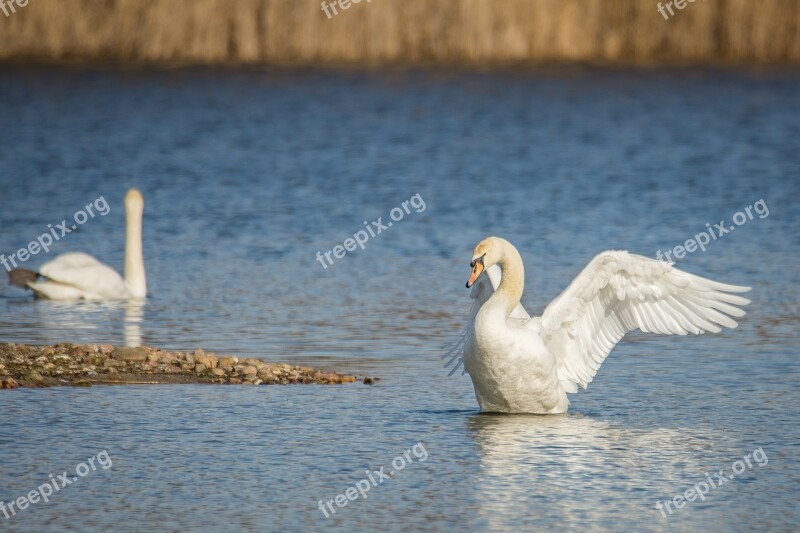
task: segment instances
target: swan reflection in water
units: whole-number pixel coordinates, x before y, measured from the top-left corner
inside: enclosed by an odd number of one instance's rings
[[[39,325],[43,330],[51,332],[55,331],[62,332],[57,342],[94,343],[108,343],[116,345],[122,343],[127,347],[137,347],[142,345],[143,336],[142,325],[144,321],[146,300],[141,299],[132,299],[128,300],[96,301],[81,301],[77,302],[46,300],[35,301]],[[40,339],[47,344],[54,342],[52,338]]]
[[[481,466],[475,484],[481,492],[475,502],[491,529],[517,528],[524,523],[591,523],[599,526],[614,527],[608,516],[616,515],[657,524],[661,517],[654,507],[657,500],[669,497],[703,477],[709,452],[718,436],[714,428],[648,428],[640,426],[634,429],[578,414],[560,415],[502,415],[476,414],[466,419],[467,431],[475,442]]]

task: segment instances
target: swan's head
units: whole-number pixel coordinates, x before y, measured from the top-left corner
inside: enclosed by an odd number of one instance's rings
[[[125,196],[124,203],[126,211],[131,212],[135,212],[142,213],[144,205],[144,201],[142,195],[138,189],[132,188],[127,192]]]
[[[472,268],[472,272],[466,284],[467,289],[472,286],[484,270],[493,266],[501,260],[503,252],[503,240],[497,237],[488,237],[480,242],[475,248],[470,265]]]

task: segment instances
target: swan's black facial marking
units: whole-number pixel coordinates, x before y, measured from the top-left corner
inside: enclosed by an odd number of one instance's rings
[[[470,262],[470,267],[473,268],[475,267],[476,263],[478,263],[482,265],[484,265],[484,259],[486,254],[484,252],[484,254]]]

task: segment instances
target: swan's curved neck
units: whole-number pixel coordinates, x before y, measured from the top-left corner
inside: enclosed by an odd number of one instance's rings
[[[125,283],[132,296],[138,298],[144,298],[147,292],[142,245],[142,210],[134,207],[126,207],[126,235],[124,277]]]
[[[506,311],[507,317],[520,302],[524,288],[524,268],[522,259],[518,251],[513,245],[506,241],[502,241],[503,251],[501,258],[498,263],[502,271],[502,276],[500,284],[497,289],[496,293],[502,294],[505,298],[507,307]]]

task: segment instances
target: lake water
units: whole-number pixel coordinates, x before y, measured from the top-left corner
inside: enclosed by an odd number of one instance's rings
[[[800,527],[796,498],[800,487],[800,363],[798,358],[800,226],[800,72],[780,70],[640,70],[546,69],[534,72],[443,73],[220,70],[123,71],[0,69],[0,252],[9,255],[102,195],[111,207],[24,264],[31,268],[65,251],[86,251],[121,270],[124,249],[122,196],[135,185],[145,197],[144,248],[150,293],[145,306],[40,302],[12,287],[0,290],[0,342],[103,342],[218,351],[382,377],[375,386],[134,386],[24,390],[0,393],[0,500],[10,502],[104,450],[113,462],[7,520],[0,514],[3,531],[246,531],[339,531],[668,530],[791,530]],[[438,358],[468,317],[468,264],[476,241],[495,233],[517,244],[527,265],[525,307],[538,313],[599,250],[622,249],[649,256],[670,249],[723,220],[733,230],[679,261],[678,267],[725,282],[753,286],[746,316],[737,330],[699,337],[631,336],[612,352],[588,390],[573,396],[568,416],[479,416],[469,378],[448,377]],[[327,518],[318,506],[399,457],[419,443],[402,469]],[[730,474],[748,453],[751,464],[725,484],[663,518],[655,505],[685,492],[721,469]],[[317,258],[380,217],[386,229],[325,269]],[[417,194],[390,228],[391,213]],[[764,200],[746,221],[735,214]]]

